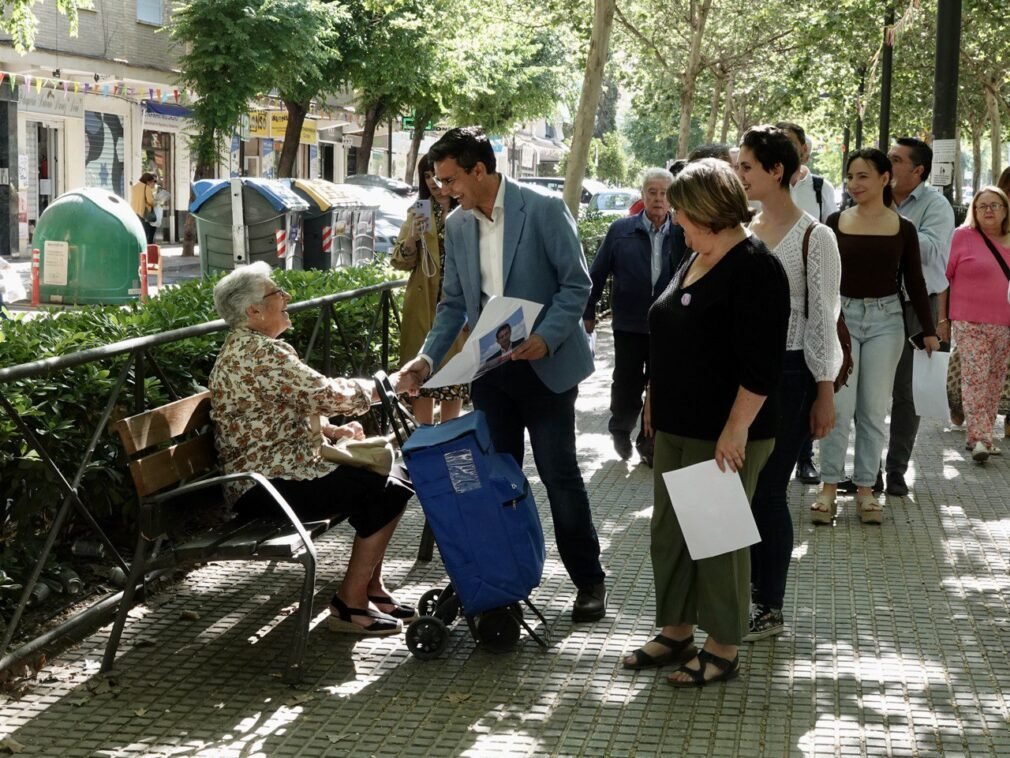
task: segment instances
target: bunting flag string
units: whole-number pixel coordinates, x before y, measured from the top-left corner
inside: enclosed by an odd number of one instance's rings
[[[19,86],[26,86],[31,90],[33,83],[36,94],[41,94],[43,89],[51,89],[54,93],[61,89],[65,98],[71,93],[125,99],[139,105],[142,99],[166,104],[171,100],[177,105],[189,106],[198,99],[196,93],[189,89],[153,87],[129,87],[123,82],[103,83],[82,82],[70,79],[50,78],[0,70],[0,86],[8,82],[12,92],[16,95]],[[359,126],[364,124],[364,115],[320,104],[312,109],[311,114],[355,124]],[[283,99],[272,95],[262,95],[257,99],[274,108],[283,108]]]

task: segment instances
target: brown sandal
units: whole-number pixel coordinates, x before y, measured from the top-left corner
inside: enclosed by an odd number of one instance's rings
[[[831,524],[837,513],[837,505],[835,497],[821,493],[816,497],[815,501],[810,510],[811,521],[816,524]]]

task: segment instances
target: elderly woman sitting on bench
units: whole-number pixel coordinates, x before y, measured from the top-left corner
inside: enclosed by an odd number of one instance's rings
[[[300,360],[292,346],[277,338],[292,325],[286,310],[291,297],[273,282],[269,265],[258,262],[237,268],[220,280],[214,288],[215,309],[231,328],[209,377],[216,444],[226,473],[259,471],[272,483],[303,521],[345,515],[357,532],[344,579],[332,600],[330,626],[333,630],[369,635],[397,634],[417,614],[412,607],[396,602],[383,585],[382,566],[385,549],[413,490],[405,472],[395,466],[388,478],[366,469],[335,464],[320,457],[320,432],[312,432],[309,416],[362,415],[375,400],[370,380],[325,377]],[[247,480],[228,482],[226,495],[237,511],[246,515],[273,513],[278,508],[266,491]],[[363,438],[362,425],[352,422],[344,426],[323,425],[322,434],[334,441],[343,437]]]

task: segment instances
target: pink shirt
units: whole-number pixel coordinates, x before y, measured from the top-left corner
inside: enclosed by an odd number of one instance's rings
[[[1010,304],[1007,300],[1008,280],[986,244],[979,231],[966,227],[960,227],[954,231],[946,274],[950,287],[948,312],[951,320],[991,324],[1010,325]],[[1010,250],[993,241],[995,247],[1010,267]]]

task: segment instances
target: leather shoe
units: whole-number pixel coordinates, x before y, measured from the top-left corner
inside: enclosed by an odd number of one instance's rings
[[[630,437],[613,434],[612,437],[615,450],[622,460],[627,460],[631,457],[633,448]]]
[[[878,469],[878,473],[874,484],[872,488],[872,492],[878,494],[882,493],[885,489],[884,482],[883,473],[881,469]]]
[[[902,474],[897,472],[889,472],[886,478],[886,494],[894,496],[906,497],[909,493],[909,489]]]
[[[817,484],[821,482],[821,477],[813,462],[808,460],[798,463],[796,467],[796,478],[801,482],[805,484]]]
[[[607,592],[604,582],[589,587],[579,588],[572,613],[572,622],[589,622],[601,620],[606,615],[607,599]]]
[[[855,484],[852,482],[851,477],[838,482],[837,488],[839,492],[847,494],[855,494],[857,489]]]

